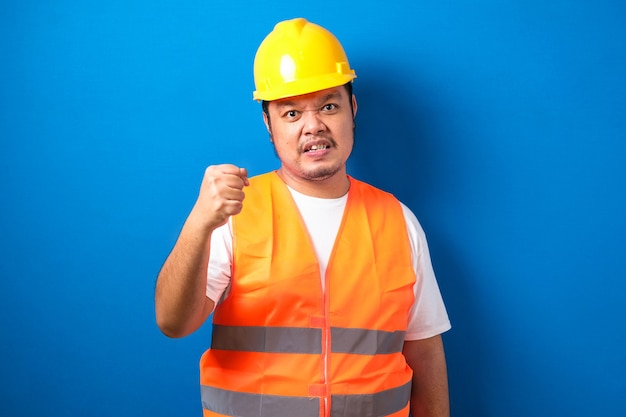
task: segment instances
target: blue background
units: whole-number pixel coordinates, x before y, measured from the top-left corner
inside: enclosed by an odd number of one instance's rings
[[[258,45],[277,21],[302,15],[332,30],[342,42],[357,73],[357,143],[349,168],[353,175],[394,193],[418,215],[428,236],[433,261],[454,328],[445,335],[453,416],[561,416],[620,415],[626,407],[625,245],[626,227],[626,2],[615,0],[477,0],[311,3],[219,1],[6,1],[0,5],[0,224],[1,416],[200,416],[197,361],[211,339],[209,325],[186,339],[172,340],[160,334],[153,319],[154,280],[196,196],[205,166],[227,162],[247,167],[255,175],[278,166],[262,122],[259,105],[252,100],[252,60]]]

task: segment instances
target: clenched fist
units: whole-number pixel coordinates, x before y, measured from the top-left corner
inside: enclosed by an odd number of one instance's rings
[[[209,166],[205,171],[198,198],[191,213],[208,228],[214,229],[226,223],[230,216],[238,214],[242,209],[245,196],[243,188],[249,184],[247,170],[231,164],[224,164],[220,165]]]

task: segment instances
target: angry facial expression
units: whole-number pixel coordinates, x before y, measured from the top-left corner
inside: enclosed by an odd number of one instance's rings
[[[354,96],[349,96],[344,86],[340,86],[304,95],[277,100],[269,103],[268,110],[269,116],[264,113],[264,119],[276,152],[281,162],[280,174],[298,182],[326,181],[346,176],[346,162],[352,150],[354,139],[354,117],[356,113],[356,101]]]

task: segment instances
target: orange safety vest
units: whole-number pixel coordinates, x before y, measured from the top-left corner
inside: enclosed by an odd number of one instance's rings
[[[201,388],[204,416],[283,417],[349,417],[408,416],[412,372],[402,353],[409,312],[414,300],[413,286],[416,280],[411,260],[411,250],[401,205],[393,196],[352,178],[343,219],[328,264],[323,292],[320,280],[320,268],[309,236],[288,188],[275,172],[251,178],[242,212],[232,218],[233,236],[233,263],[230,293],[214,312],[212,345],[201,358]]]

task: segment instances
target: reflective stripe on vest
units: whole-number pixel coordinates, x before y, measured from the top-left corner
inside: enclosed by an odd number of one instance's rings
[[[216,413],[231,416],[275,417],[282,416],[317,417],[320,413],[320,402],[318,397],[293,397],[236,392],[202,385],[201,390],[203,408]],[[401,386],[373,394],[331,395],[331,417],[386,416],[402,410],[406,405],[410,396],[411,382]]]
[[[211,349],[273,353],[292,353],[317,354],[321,353],[322,329],[314,328],[237,326],[214,325]],[[346,353],[362,355],[388,354],[401,352],[403,347],[405,332],[401,331],[389,332],[377,330],[344,328],[332,327],[331,332],[331,353]]]
[[[226,390],[202,385],[201,388],[201,395],[203,408],[213,412],[228,416],[240,416],[273,417],[285,416],[318,417],[320,413],[320,402],[319,398],[313,397],[292,397],[272,395],[253,394]]]

